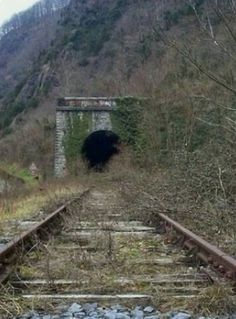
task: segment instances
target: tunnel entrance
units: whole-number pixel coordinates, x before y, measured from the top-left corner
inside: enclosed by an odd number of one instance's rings
[[[87,137],[82,147],[81,151],[83,159],[87,161],[88,165],[88,168],[93,169],[97,171],[102,171],[106,166],[106,165],[112,157],[114,155],[119,153],[119,149],[118,147],[120,143],[120,139],[118,135],[111,131],[107,130],[100,130],[94,132]]]

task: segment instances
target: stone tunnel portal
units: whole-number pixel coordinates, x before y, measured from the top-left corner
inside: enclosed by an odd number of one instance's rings
[[[55,177],[64,177],[67,173],[67,161],[66,152],[69,142],[72,143],[77,137],[74,133],[78,127],[78,134],[81,135],[82,131],[87,133],[85,134],[81,149],[83,157],[87,161],[90,168],[94,168],[98,170],[102,169],[112,156],[118,152],[118,146],[119,137],[113,131],[111,116],[111,112],[115,110],[117,106],[116,102],[117,98],[95,97],[68,97],[58,100],[58,106],[56,112],[56,130],[55,153]]]

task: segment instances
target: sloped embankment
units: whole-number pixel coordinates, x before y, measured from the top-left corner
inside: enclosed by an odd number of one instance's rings
[[[25,184],[25,181],[21,178],[15,176],[11,174],[0,168],[0,194],[10,191],[13,191],[21,187]]]

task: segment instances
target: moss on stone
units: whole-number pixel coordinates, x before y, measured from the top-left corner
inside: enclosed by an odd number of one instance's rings
[[[71,169],[73,165],[73,162],[80,156],[82,145],[85,139],[91,130],[92,122],[92,114],[88,113],[84,113],[80,112],[82,113],[73,113],[68,116],[67,121],[67,126],[66,133],[64,139],[64,141],[65,153],[68,164],[68,168]]]

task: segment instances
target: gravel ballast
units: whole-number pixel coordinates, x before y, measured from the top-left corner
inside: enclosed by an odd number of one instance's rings
[[[32,311],[25,314],[19,317],[14,318],[17,319],[71,319],[75,318],[80,319],[142,319],[189,319],[193,318],[200,319],[235,319],[236,315],[221,316],[213,317],[193,316],[189,313],[184,311],[171,311],[163,313],[159,311],[151,306],[144,307],[138,306],[132,308],[128,308],[124,306],[117,304],[107,308],[99,306],[97,303],[88,303],[81,305],[78,303],[74,303],[69,306],[61,306],[55,309],[54,314],[49,314]]]

